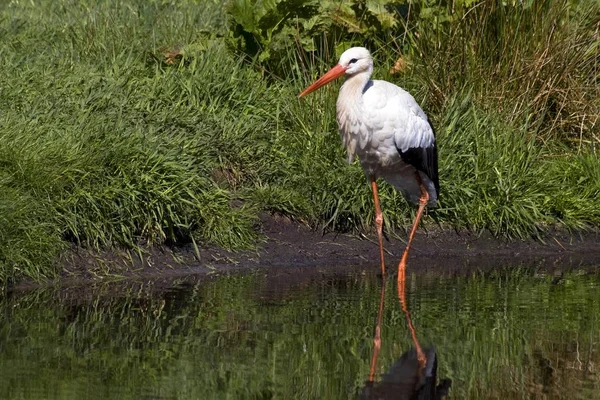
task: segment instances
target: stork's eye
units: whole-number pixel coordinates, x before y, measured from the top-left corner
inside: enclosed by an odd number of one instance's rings
[[[355,58],[354,58],[350,60],[349,63],[350,64],[356,63],[358,60]]]

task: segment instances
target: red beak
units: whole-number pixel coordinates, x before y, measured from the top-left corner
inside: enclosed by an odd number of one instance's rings
[[[346,70],[343,66],[338,64],[309,86],[298,96],[302,97],[314,91],[323,86],[340,77],[344,75]]]

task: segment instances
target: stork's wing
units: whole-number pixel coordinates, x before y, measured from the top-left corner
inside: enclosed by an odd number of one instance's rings
[[[419,138],[415,138],[414,142],[403,145],[396,140],[398,150],[404,162],[413,166],[419,171],[423,172],[430,178],[434,185],[437,193],[439,193],[438,158],[434,129],[429,121],[425,121],[428,127],[424,132],[420,130],[415,130],[414,136],[422,136]]]
[[[434,130],[426,115],[412,96],[408,92],[393,84],[385,81],[374,80],[372,85],[363,93],[363,99],[368,109],[374,113],[372,120],[382,125],[379,129],[393,131],[394,141],[403,161],[413,166],[418,170],[426,174],[433,183],[437,193],[439,193],[438,160]]]

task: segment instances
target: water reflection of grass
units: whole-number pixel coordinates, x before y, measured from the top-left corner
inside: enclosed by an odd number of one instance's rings
[[[211,281],[184,290],[150,295],[134,289],[124,297],[100,297],[84,301],[70,301],[67,293],[42,292],[2,300],[0,322],[0,397],[8,399],[25,398],[79,398],[86,392],[86,397],[137,398],[143,394],[176,398],[351,398],[368,377],[374,324],[379,297],[378,280],[363,278],[300,286],[282,293],[270,291],[265,278],[253,276]],[[511,398],[545,394],[567,398],[578,392],[581,398],[591,398],[600,387],[596,369],[599,358],[593,347],[599,342],[600,300],[597,295],[598,277],[570,273],[556,286],[550,276],[531,276],[524,273],[515,277],[416,278],[409,283],[408,303],[422,344],[436,346],[439,354],[439,376],[453,379],[452,398]],[[412,344],[393,287],[388,288],[378,372],[382,372]]]
[[[477,394],[482,398],[501,397],[513,398],[522,396],[527,397],[529,392],[540,394],[557,392],[569,399],[568,391],[573,389],[584,390],[586,385],[591,386],[592,380],[568,380],[569,375],[575,375],[575,371],[567,367],[577,356],[572,350],[578,342],[586,348],[586,356],[597,361],[599,357],[591,352],[592,345],[600,339],[598,328],[598,314],[600,303],[595,295],[598,280],[575,274],[569,275],[558,286],[552,283],[553,277],[543,275],[536,277],[518,274],[499,276],[495,279],[473,278],[460,278],[455,280],[452,291],[456,296],[454,301],[440,308],[423,312],[416,312],[417,316],[427,316],[429,320],[419,323],[438,327],[438,338],[431,334],[434,329],[421,328],[422,332],[437,344],[441,355],[449,364],[441,363],[441,371],[454,379],[454,392],[463,390],[470,396]],[[438,304],[439,298],[435,298],[420,308],[427,309],[430,304]],[[448,316],[454,317],[454,323],[448,323]],[[593,364],[587,364],[586,369],[593,369]],[[596,388],[599,380],[593,379]]]

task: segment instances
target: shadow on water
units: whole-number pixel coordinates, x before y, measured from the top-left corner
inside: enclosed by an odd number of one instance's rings
[[[425,368],[423,368],[418,358],[416,349],[412,348],[401,355],[388,369],[379,382],[367,381],[360,394],[359,399],[363,400],[386,399],[418,399],[426,400],[441,399],[447,395],[451,385],[451,380],[447,379],[443,379],[437,385],[437,355],[435,349],[432,347],[424,350],[427,358]]]
[[[355,271],[345,274],[313,269],[292,273],[286,271],[207,278],[189,278],[172,281],[129,282],[125,284],[37,290],[0,296],[0,399],[9,399],[244,399],[313,399],[390,398],[387,393],[404,394],[395,398],[439,398],[445,394],[448,399],[531,398],[595,399],[600,392],[599,355],[600,331],[599,275],[595,271],[566,270],[560,276],[535,269],[508,269],[485,274],[473,273],[461,275],[411,274],[400,288],[394,279],[381,280],[373,271]],[[418,363],[420,346],[426,363]]]

